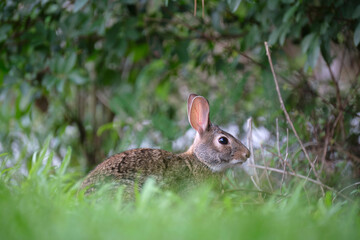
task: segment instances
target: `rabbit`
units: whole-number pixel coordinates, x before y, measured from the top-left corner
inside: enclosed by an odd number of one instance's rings
[[[124,152],[111,156],[89,173],[82,183],[80,189],[87,188],[86,193],[92,192],[96,186],[101,186],[104,181],[108,180],[119,185],[125,185],[129,191],[134,191],[135,186],[141,187],[147,178],[151,177],[165,185],[177,188],[184,184],[195,183],[200,183],[204,180],[213,177],[216,179],[221,178],[221,174],[227,169],[245,162],[250,155],[249,149],[242,144],[239,140],[210,122],[209,115],[209,103],[204,97],[194,94],[190,94],[187,101],[188,117],[189,122],[192,128],[196,130],[196,135],[193,143],[187,151],[183,153],[177,154],[158,149],[143,148],[128,150]]]

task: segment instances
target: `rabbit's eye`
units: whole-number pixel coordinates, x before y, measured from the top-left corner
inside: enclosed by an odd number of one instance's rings
[[[228,139],[225,137],[220,137],[218,140],[219,143],[224,145],[228,144]]]

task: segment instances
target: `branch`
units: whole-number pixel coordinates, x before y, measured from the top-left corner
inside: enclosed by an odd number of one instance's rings
[[[277,92],[281,106],[282,109],[286,117],[288,123],[291,127],[308,161],[313,171],[316,178],[316,180],[320,182],[320,179],[318,174],[316,171],[315,167],[308,154],[294,126],[286,109],[282,98],[277,79],[274,69],[272,61],[271,56],[267,42],[264,42],[266,51],[273,76]],[[321,189],[324,195],[324,190],[322,186]]]
[[[261,190],[263,191],[261,191],[253,189],[248,189],[237,188],[233,189],[226,190],[223,192],[237,192],[241,191],[246,192],[252,192],[264,194],[276,196],[281,197],[289,197],[289,195],[278,194],[271,192]]]
[[[306,176],[291,172],[287,171],[282,171],[284,170],[269,167],[257,165],[249,165],[249,167],[252,167],[269,171],[271,171],[283,174],[285,173],[295,177],[300,178],[318,185],[322,188],[325,188],[331,191],[347,200],[352,201],[354,201],[353,200],[340,192],[329,186],[324,184],[321,182],[317,180],[312,179]]]

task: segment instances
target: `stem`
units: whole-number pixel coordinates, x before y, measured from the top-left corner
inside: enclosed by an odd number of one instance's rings
[[[291,127],[308,161],[313,171],[316,178],[316,180],[320,182],[320,179],[318,174],[316,171],[315,167],[308,154],[294,126],[286,109],[282,98],[277,79],[274,69],[272,61],[271,56],[267,42],[264,42],[266,51],[273,76],[278,96],[281,106],[282,109],[286,117],[288,123]],[[321,189],[324,196],[325,193],[323,187],[321,187]]]

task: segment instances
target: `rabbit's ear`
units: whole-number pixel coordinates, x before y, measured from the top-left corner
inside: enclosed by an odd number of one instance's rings
[[[191,105],[193,101],[194,98],[198,96],[197,94],[193,94],[193,93],[189,95],[187,103],[188,116],[190,116],[190,111]],[[190,120],[190,117],[189,118]]]
[[[204,97],[200,96],[195,96],[192,101],[188,115],[189,121],[192,127],[200,134],[201,134],[206,131],[210,124],[209,115],[209,106],[208,102]]]

